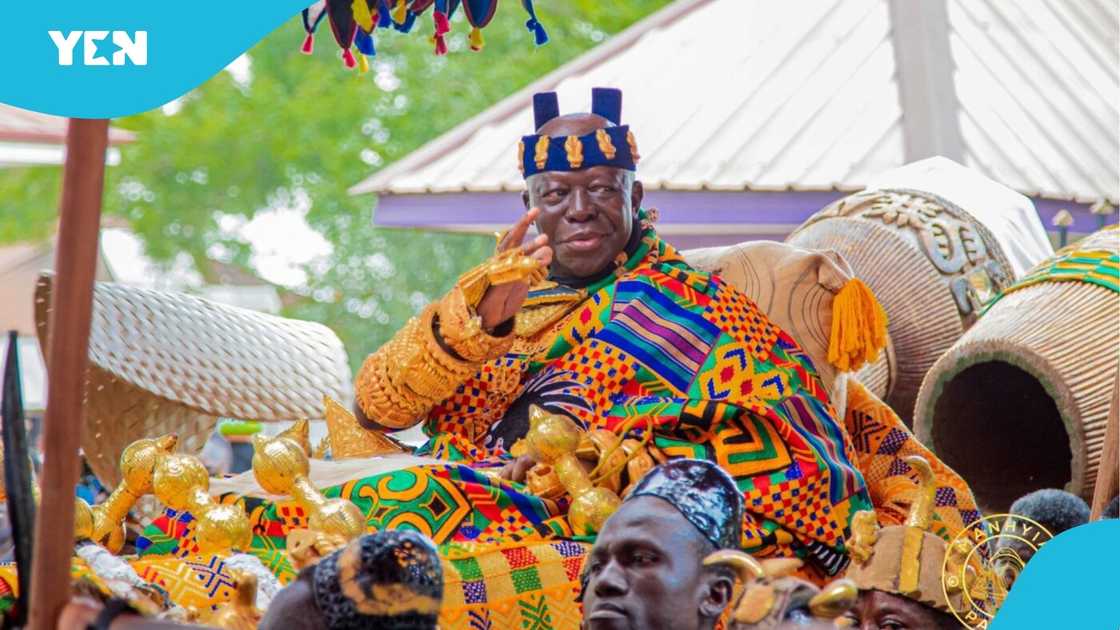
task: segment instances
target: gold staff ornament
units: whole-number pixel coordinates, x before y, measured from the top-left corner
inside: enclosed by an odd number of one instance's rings
[[[89,508],[91,523],[89,539],[104,546],[113,553],[119,553],[123,546],[125,535],[124,523],[130,510],[142,496],[153,493],[153,479],[158,460],[173,451],[178,439],[175,433],[153,439],[146,438],[134,441],[124,449],[120,457],[122,480],[105,501]],[[85,516],[84,511],[76,514],[76,526],[82,527]]]
[[[581,445],[581,431],[571,420],[561,415],[548,413],[534,404],[529,411],[530,428],[524,440],[527,452],[537,463],[535,477],[547,477],[554,473],[556,478],[572,498],[568,514],[569,522],[575,535],[590,535],[599,532],[608,517],[616,511],[621,504],[619,496],[608,488],[594,485],[588,471],[584,469],[576,454]]]
[[[209,493],[209,476],[204,466],[198,458],[183,454],[167,454],[158,458],[153,477],[153,488],[155,496],[169,508],[179,511],[187,510],[195,517],[193,535],[200,554],[205,554],[247,548],[251,542],[252,534],[249,519],[240,505],[216,503]]]
[[[258,434],[253,439],[255,452],[252,461],[253,473],[259,485],[268,493],[292,496],[308,514],[308,529],[315,535],[297,545],[300,552],[317,552],[321,549],[337,548],[365,533],[365,518],[357,506],[345,499],[324,497],[309,479],[309,457],[299,444],[290,438],[279,436],[271,438]],[[303,558],[302,562],[307,563],[315,558],[313,553],[310,557]]]

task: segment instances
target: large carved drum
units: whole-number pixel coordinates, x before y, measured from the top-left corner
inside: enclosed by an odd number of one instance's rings
[[[110,488],[120,483],[119,456],[126,446],[137,439],[177,432],[180,451],[197,455],[220,417],[273,421],[323,418],[323,395],[345,402],[351,399],[350,373],[342,343],[332,331],[319,324],[277,317],[217,303],[180,293],[152,290],[99,282],[94,289],[84,413],[80,444],[95,475]],[[49,357],[47,329],[53,276],[41,275],[36,291],[36,321],[44,355]]]
[[[1031,202],[1025,197],[942,157],[918,162],[881,176],[868,190],[839,200],[818,212],[796,229],[786,241],[801,248],[838,251],[850,264],[856,275],[870,286],[888,314],[892,350],[889,365],[871,364],[858,377],[873,390],[886,392],[886,401],[909,423],[921,382],[929,368],[976,320],[982,308],[1021,273],[1052,252]]]
[[[971,483],[978,500],[988,509],[1005,509],[1014,499],[1036,488],[1063,487],[1088,499],[1092,496],[1111,399],[1115,394],[1120,362],[1120,232],[1115,226],[1092,235],[1043,262],[1007,291],[928,372],[918,398],[914,421],[916,434]]]

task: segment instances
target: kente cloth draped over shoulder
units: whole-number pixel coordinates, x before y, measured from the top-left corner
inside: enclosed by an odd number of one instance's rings
[[[832,575],[844,565],[842,545],[851,512],[871,507],[862,478],[853,464],[853,450],[807,357],[789,336],[772,324],[746,296],[714,276],[691,269],[643,218],[643,227],[628,248],[625,262],[605,278],[578,290],[551,281],[532,290],[517,320],[517,338],[507,354],[486,364],[429,413],[425,430],[433,437],[426,450],[438,457],[488,464],[526,433],[529,404],[568,415],[586,428],[616,429],[635,416],[654,430],[656,446],[667,455],[715,460],[736,479],[746,501],[743,548],[758,555],[797,555],[814,561],[819,570]]]

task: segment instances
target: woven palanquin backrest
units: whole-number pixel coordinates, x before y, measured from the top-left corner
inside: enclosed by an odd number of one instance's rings
[[[169,433],[179,434],[179,451],[198,454],[220,417],[272,422],[323,418],[322,396],[328,395],[347,404],[352,400],[351,377],[343,344],[329,328],[316,323],[288,319],[221,304],[182,293],[131,287],[120,284],[97,282],[94,289],[81,446],[94,473],[110,487],[119,482],[118,459],[125,446],[137,439]],[[44,272],[37,285],[35,300],[36,321],[44,356],[49,357],[48,319],[53,275]]]

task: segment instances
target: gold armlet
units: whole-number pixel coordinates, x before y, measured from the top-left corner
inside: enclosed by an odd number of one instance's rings
[[[457,284],[439,303],[437,310],[439,326],[439,333],[444,343],[460,357],[469,362],[479,363],[498,358],[510,350],[515,337],[512,333],[499,338],[488,334],[482,328],[481,318],[476,314],[472,305],[468,304],[464,290]]]
[[[478,368],[476,364],[453,357],[441,347],[436,339],[432,326],[437,306],[432,304],[420,316],[413,318],[386,344],[366,360],[356,379],[356,393],[359,404],[370,419],[385,427],[396,429],[408,428],[419,422],[434,405],[448,396]]]

